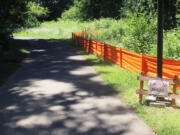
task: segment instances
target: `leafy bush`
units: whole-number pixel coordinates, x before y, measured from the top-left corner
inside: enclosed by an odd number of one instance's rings
[[[40,25],[40,23],[36,16],[31,15],[29,16],[28,17],[26,20],[24,25],[27,27],[36,27]]]
[[[65,19],[81,20],[85,21],[93,19],[98,19],[102,17],[109,18],[107,17],[115,18],[119,18],[119,12],[118,12],[121,6],[122,2],[123,1],[115,0],[108,1],[84,0],[74,0],[74,5],[67,10],[62,14],[62,18]]]
[[[167,58],[177,59],[180,60],[180,43],[179,45],[180,41],[180,30],[172,30],[167,32],[166,32],[164,36],[164,56]]]
[[[44,16],[42,15],[46,16],[49,12],[48,9],[41,6],[39,6],[41,5],[35,2],[29,2],[27,6],[29,10],[27,12],[28,15],[33,15],[37,17]]]
[[[95,29],[99,29],[97,30],[102,29],[109,29],[112,25],[112,24],[116,23],[114,22],[116,21],[110,18],[102,18],[98,20],[96,20],[94,21],[94,25]]]
[[[40,4],[39,4],[35,2],[29,2],[27,6],[28,10],[26,13],[27,15],[27,19],[25,21],[25,26],[28,27],[35,27],[40,25],[40,23],[38,19],[43,16],[45,16],[49,13],[47,8],[41,7]]]
[[[61,16],[63,20],[71,20],[75,21],[79,20],[80,21],[84,20],[84,16],[82,12],[80,11],[78,7],[74,6],[70,7],[67,11],[66,9],[62,14],[62,16]]]
[[[123,39],[123,43],[125,48],[132,50],[139,53],[148,54],[151,50],[152,47],[156,40],[156,23],[155,19],[149,19],[145,17],[143,14],[137,16],[139,17],[133,16],[127,21],[126,31],[126,35]]]
[[[112,45],[121,47],[123,46],[119,43],[122,41],[122,37],[125,35],[124,20],[125,19],[120,20],[116,20],[109,18],[100,18],[102,19],[92,21],[87,23],[86,26],[80,31],[93,30],[97,30],[97,33],[95,34],[89,33],[84,35],[88,38],[102,42],[105,42]]]

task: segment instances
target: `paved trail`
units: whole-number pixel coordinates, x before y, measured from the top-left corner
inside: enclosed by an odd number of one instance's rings
[[[0,135],[152,135],[153,133],[151,129],[138,117],[121,102],[120,99],[115,97],[115,92],[106,86],[103,81],[81,55],[71,48],[73,47],[62,41],[39,39],[25,39],[21,38],[21,40],[25,40],[25,42],[29,43],[30,55],[24,62],[19,70],[13,75],[12,75],[4,86],[0,88]]]

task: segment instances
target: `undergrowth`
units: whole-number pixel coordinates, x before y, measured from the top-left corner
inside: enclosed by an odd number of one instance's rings
[[[0,86],[4,84],[10,75],[14,73],[20,66],[22,61],[27,55],[28,51],[26,50],[24,41],[17,40],[11,39],[9,41],[9,49],[8,51],[4,53],[0,53],[0,76],[1,74],[0,81]]]
[[[97,30],[98,34],[95,35],[91,34],[86,34],[85,36],[92,39],[110,44],[114,46],[125,48],[129,50],[154,56],[158,55],[157,54],[157,46],[156,23],[156,19],[152,18],[146,18],[142,15],[139,15],[139,17],[123,18],[125,19],[116,20],[108,18],[105,19],[103,18],[99,20],[95,20],[84,22],[75,21],[58,19],[58,21],[43,22],[40,27],[28,29],[19,29],[13,36],[26,36],[30,37],[49,38],[59,39],[62,38],[71,38],[71,34],[76,31]],[[179,46],[180,38],[180,30],[176,29],[174,30],[164,31],[164,57],[179,60],[180,58],[180,44]]]

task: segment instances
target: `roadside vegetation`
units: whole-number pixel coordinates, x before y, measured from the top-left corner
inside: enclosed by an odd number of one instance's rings
[[[49,12],[48,8],[42,6],[34,0],[5,0],[1,0],[0,9],[0,60],[0,85],[1,85],[7,80],[10,75],[16,71],[21,64],[22,60],[26,57],[27,53],[26,47],[23,42],[23,41],[14,40],[12,34],[18,29],[23,27],[25,28],[36,27],[40,25],[40,21],[44,18],[46,17]]]
[[[104,18],[97,20],[81,22],[77,21],[64,20],[60,18],[56,21],[44,22],[39,25],[41,26],[28,29],[23,28],[18,30],[14,35],[15,36],[40,37],[38,38],[55,38],[53,39],[71,38],[72,32],[79,31],[94,30],[98,30],[98,34],[95,35],[91,34],[84,35],[87,37],[98,41],[105,42],[114,46],[121,47],[139,53],[147,54],[152,56],[156,56],[157,43],[156,38],[157,40],[156,29],[156,19],[151,19],[151,27],[147,23],[145,18],[142,16],[137,18],[133,17],[133,18],[115,20],[108,18]],[[180,60],[180,30],[177,29],[170,30],[164,31],[164,57],[177,60]],[[137,22],[139,24],[137,28],[136,26]]]
[[[9,51],[2,53],[4,54],[0,53],[0,76],[1,74],[0,81],[0,86],[4,84],[7,80],[9,76],[13,74],[21,65],[21,63],[27,56],[28,52],[26,48],[26,46],[24,42],[25,41],[16,40],[13,39],[9,40]]]

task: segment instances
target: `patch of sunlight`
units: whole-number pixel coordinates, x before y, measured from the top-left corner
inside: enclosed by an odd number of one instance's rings
[[[61,111],[65,109],[65,107],[58,105],[53,106],[49,107],[49,110],[52,111]]]
[[[92,68],[89,67],[91,66],[83,66],[74,70],[69,71],[70,74],[73,75],[90,75],[94,74],[95,76],[94,70],[93,72]]]
[[[19,107],[16,105],[12,105],[7,107],[4,109],[9,111],[10,110],[17,110]]]
[[[33,115],[21,120],[20,120],[16,123],[17,127],[32,128],[36,126],[47,126],[51,124],[52,122],[53,121],[49,118],[50,117],[45,114],[41,114],[39,115]]]
[[[78,96],[88,96],[90,94],[88,92],[84,91],[77,91],[76,94]]]
[[[43,49],[36,49],[32,50],[32,52],[45,52],[47,50]]]
[[[43,80],[31,79],[32,80],[28,80],[30,84],[28,84],[30,85],[22,88],[20,87],[16,87],[11,90],[15,92],[15,93],[19,93],[20,96],[28,95],[32,95],[35,98],[47,97],[56,95],[58,94],[71,92],[76,90],[75,86],[71,83],[63,82],[47,79]],[[24,83],[22,82],[21,82],[22,84]]]
[[[29,53],[31,53],[27,50],[22,48],[21,50],[20,48],[20,52],[28,54]]]
[[[80,55],[75,55],[77,56],[69,56],[66,58],[67,60],[80,61],[86,61],[85,58]]]
[[[88,98],[88,97],[86,98],[78,103],[78,104],[71,105],[70,107],[73,111],[78,112],[82,112],[88,109],[97,108],[102,111],[111,111],[116,108],[120,107],[124,107],[125,109],[126,105],[121,102],[118,98],[116,99],[117,98],[107,97],[90,97]]]
[[[45,52],[47,50],[43,49],[36,49],[32,50],[32,52]]]
[[[68,120],[64,122],[65,127],[70,128],[76,128],[78,124],[77,122],[69,120]]]
[[[98,76],[94,76],[88,79],[90,80],[90,81],[99,83],[99,84],[103,85],[107,84],[103,81],[105,80],[102,80],[102,78]]]

